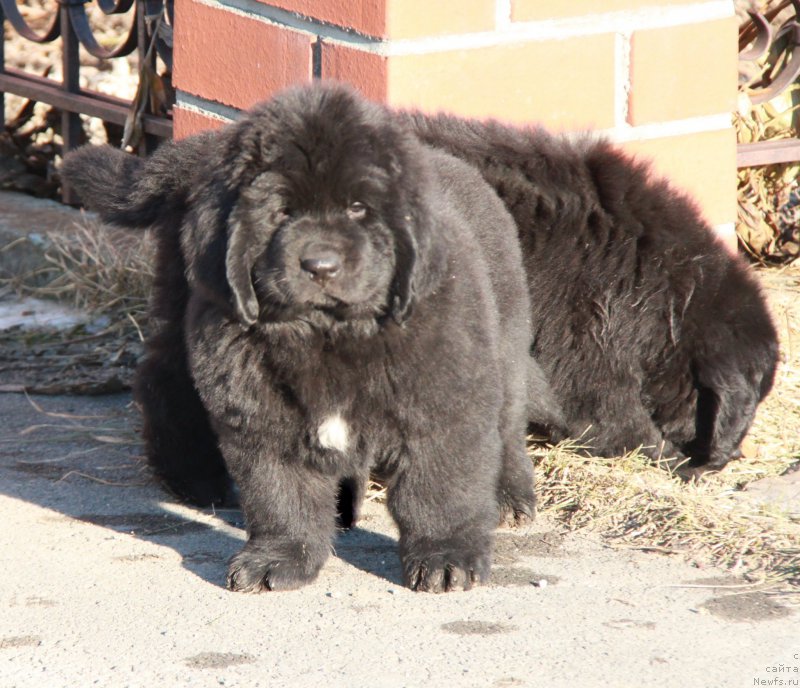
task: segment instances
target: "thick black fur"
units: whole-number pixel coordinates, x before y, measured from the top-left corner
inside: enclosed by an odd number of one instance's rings
[[[641,447],[647,455],[694,473],[694,468],[719,469],[739,453],[740,444],[752,421],[757,405],[771,389],[778,354],[776,333],[760,290],[744,262],[726,252],[691,202],[608,142],[589,139],[578,141],[553,136],[539,129],[518,130],[493,122],[478,123],[447,116],[408,115],[409,121],[422,140],[474,165],[502,198],[518,226],[532,300],[535,341],[531,351],[541,364],[564,411],[569,432],[597,455],[612,456]]]
[[[390,509],[400,528],[400,554],[405,580],[413,589],[439,591],[469,587],[489,576],[493,530],[501,516],[516,521],[533,515],[532,465],[524,450],[529,397],[537,423],[556,429],[563,424],[559,407],[529,352],[532,339],[529,299],[515,225],[496,195],[472,168],[444,153],[423,146],[394,116],[337,85],[316,85],[287,91],[222,131],[165,145],[144,162],[107,147],[85,148],[67,157],[61,173],[103,219],[125,226],[156,226],[158,257],[154,312],[159,322],[135,389],[144,410],[148,456],[154,469],[174,492],[197,503],[221,501],[228,491],[228,471],[238,485],[248,530],[248,544],[230,562],[228,582],[234,591],[291,590],[314,579],[328,555],[337,522],[347,527],[356,521],[369,471],[388,480]]]

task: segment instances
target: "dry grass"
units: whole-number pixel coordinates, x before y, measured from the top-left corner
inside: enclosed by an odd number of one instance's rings
[[[756,454],[751,468],[760,473],[755,476],[781,474],[791,462],[800,460],[800,265],[796,263],[779,269],[775,268],[758,271],[778,330],[781,354],[774,387],[772,392],[760,407],[749,436]]]
[[[50,447],[48,458],[31,460],[20,459],[15,462],[15,468],[36,475],[45,476],[57,482],[76,479],[89,481],[109,486],[130,487],[149,485],[153,482],[145,461],[133,452],[142,442],[132,422],[133,411],[131,407],[101,414],[83,415],[64,412],[47,411],[26,393],[27,400],[43,420],[12,435],[0,432],[0,451],[6,445],[17,447],[21,445],[45,445]],[[72,447],[65,453],[60,449],[66,445]]]
[[[106,315],[121,328],[130,332],[132,327],[140,336],[145,323],[153,276],[154,248],[148,235],[112,229],[86,215],[83,223],[63,232],[51,232],[46,235],[43,263],[30,272],[5,280],[5,284],[20,294],[53,299],[65,302],[94,314]]]
[[[800,588],[800,517],[747,500],[743,487],[758,479],[782,474],[800,458],[800,266],[759,271],[779,330],[782,352],[773,392],[760,407],[746,443],[746,457],[730,463],[721,473],[707,475],[697,482],[686,483],[635,454],[613,459],[586,458],[571,451],[569,443],[553,448],[532,447],[531,453],[538,466],[538,490],[541,510],[551,514],[571,529],[590,529],[619,544],[678,553],[702,564],[720,565],[754,580]]]
[[[796,259],[800,253],[800,182],[800,163],[740,168],[738,172],[738,214],[736,228],[741,245],[757,262],[772,263],[785,263]],[[741,143],[792,138],[795,136],[794,119],[796,107],[791,104],[797,88],[781,96],[778,103],[772,102],[759,106],[742,107],[743,112],[734,113],[734,123],[737,133],[737,140]]]
[[[148,301],[152,283],[153,247],[145,235],[106,228],[87,217],[83,222],[65,230],[46,234],[37,251],[26,245],[32,239],[25,237],[17,240],[13,249],[16,261],[6,260],[0,287],[21,295],[65,302],[91,314],[90,322],[65,329],[30,330],[23,328],[14,328],[0,332],[0,389],[7,391],[25,390],[39,394],[94,394],[111,393],[129,388],[148,328]]]
[[[553,515],[570,529],[588,529],[598,532],[610,541],[640,548],[681,554],[701,565],[710,564],[723,566],[752,580],[800,586],[800,521],[780,511],[752,504],[738,497],[738,480],[752,476],[749,460],[741,461],[732,469],[690,484],[652,465],[643,457],[634,453],[620,458],[604,459],[581,457],[562,445],[545,451],[533,449],[538,468],[540,510]]]

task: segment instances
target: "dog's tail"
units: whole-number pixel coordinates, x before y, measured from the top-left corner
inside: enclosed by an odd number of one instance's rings
[[[72,187],[86,207],[98,213],[103,221],[125,227],[144,228],[157,224],[160,218],[184,203],[191,190],[195,172],[203,167],[202,160],[207,135],[199,135],[175,143],[165,142],[150,157],[144,159],[107,145],[99,146],[88,145],[66,155],[60,169],[62,179]]]

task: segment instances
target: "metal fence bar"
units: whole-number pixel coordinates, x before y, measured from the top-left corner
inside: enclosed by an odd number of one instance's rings
[[[737,164],[738,168],[786,163],[800,161],[800,139],[790,138],[791,139],[771,140],[737,145]]]
[[[92,0],[58,0],[58,8],[45,30],[36,31],[28,24],[18,8],[15,0],[0,0],[0,23],[8,22],[22,38],[37,43],[48,43],[60,38],[62,42],[61,59],[62,77],[60,81],[39,76],[6,66],[5,43],[0,46],[0,107],[5,105],[5,93],[10,93],[32,100],[48,104],[62,111],[62,136],[64,154],[78,146],[82,135],[81,115],[97,117],[107,122],[122,126],[129,122],[134,108],[132,102],[80,88],[80,45],[99,59],[113,59],[125,56],[138,49],[140,66],[146,58],[154,71],[158,53],[171,69],[171,46],[161,37],[153,37],[151,31],[152,17],[162,11],[167,11],[171,26],[172,15],[172,0],[95,0],[104,14],[121,14],[135,8],[130,32],[114,47],[109,49],[99,43],[93,34],[86,11],[86,5]],[[172,138],[172,122],[170,117],[157,114],[149,114],[146,109],[140,116],[140,125],[143,137],[138,146],[140,151],[145,152],[155,147],[158,140]],[[73,200],[67,187],[61,192],[65,203]],[[148,52],[148,48],[154,39],[156,49]]]
[[[27,74],[14,69],[9,69],[0,74],[0,93],[6,92],[52,105],[56,108],[99,118],[105,121],[123,126],[130,110],[129,101],[98,93],[87,95],[85,91],[74,93],[67,92],[52,80]],[[143,125],[146,132],[160,138],[170,138],[172,134],[172,121],[160,116],[144,114]]]

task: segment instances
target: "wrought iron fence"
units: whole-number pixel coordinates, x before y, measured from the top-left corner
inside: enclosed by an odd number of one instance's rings
[[[781,0],[767,3],[766,8],[760,12],[754,9],[748,10],[749,21],[740,27],[739,47],[740,73],[746,78],[742,88],[754,105],[765,103],[797,84],[800,76],[800,0]],[[781,139],[739,144],[737,158],[738,167],[746,167],[800,161],[800,138]]]
[[[53,106],[61,112],[61,129],[64,153],[80,145],[82,134],[81,114],[96,117],[124,128],[123,144],[145,151],[155,146],[158,140],[172,137],[169,99],[164,97],[164,86],[161,76],[156,73],[158,56],[171,71],[172,59],[171,29],[173,17],[173,0],[95,0],[103,16],[128,13],[133,7],[133,19],[126,35],[120,36],[116,45],[108,48],[96,39],[86,8],[92,0],[59,0],[45,28],[37,30],[28,23],[14,0],[0,0],[0,20],[6,20],[23,39],[40,44],[61,40],[61,82],[6,66],[5,41],[0,46],[0,106],[4,106],[4,94],[9,93]],[[93,56],[105,60],[125,57],[137,49],[139,60],[139,82],[136,96],[132,102],[80,87],[80,45]],[[64,201],[70,202],[69,189],[64,189]]]

